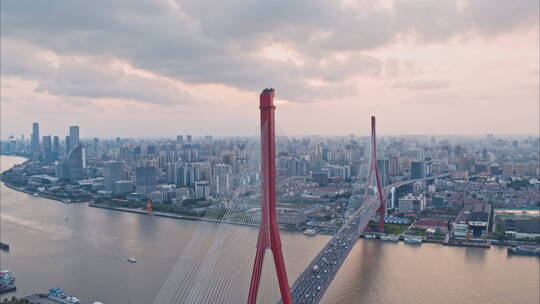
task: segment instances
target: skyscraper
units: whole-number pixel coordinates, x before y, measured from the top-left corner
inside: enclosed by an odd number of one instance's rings
[[[72,147],[67,157],[66,163],[67,171],[69,179],[74,180],[81,180],[83,177],[83,172],[84,162],[83,158],[84,156],[82,146],[80,143]]]
[[[181,135],[177,135],[176,139],[176,143],[181,145],[182,143],[183,145],[183,136]]]
[[[411,177],[412,179],[416,179],[425,178],[426,176],[426,165],[424,161],[418,161],[416,162],[411,162]]]
[[[60,153],[60,149],[59,138],[58,136],[54,136],[53,139],[53,149],[52,147],[53,152],[54,152],[58,154]]]
[[[30,142],[31,151],[35,153],[39,153],[40,151],[39,131],[39,123],[35,122],[34,122],[32,126],[31,143]]]
[[[98,148],[99,140],[98,138],[93,138],[93,144],[92,149],[94,153],[97,153],[98,152]]]
[[[50,135],[48,136],[43,136],[42,139],[42,143],[43,151],[46,155],[47,154],[51,152],[52,152],[52,144],[51,137]]]
[[[70,137],[69,135],[65,137],[65,139],[66,155],[69,154],[70,150],[71,150]]]
[[[54,158],[52,154],[52,144],[51,137],[50,135],[48,136],[43,136],[42,139],[42,150],[45,162],[46,161],[50,161],[54,159]]]
[[[397,156],[395,156],[389,159],[389,175],[392,176],[397,176],[401,175],[399,161],[399,157]]]
[[[103,183],[105,190],[112,191],[114,191],[114,186],[115,182],[123,179],[123,166],[121,162],[111,161],[109,161],[104,163],[104,183]]]
[[[80,140],[79,139],[79,126],[70,126],[69,131],[70,143],[70,147],[72,147],[78,144]]]
[[[390,183],[389,174],[389,160],[387,159],[381,159],[377,160],[377,166],[379,170],[380,176],[380,180],[383,187],[389,184]]]
[[[135,170],[135,174],[136,192],[144,194],[149,195],[155,188],[156,183],[157,179],[157,167],[137,167]]]

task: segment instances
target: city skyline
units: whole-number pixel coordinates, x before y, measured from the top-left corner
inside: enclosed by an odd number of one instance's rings
[[[222,7],[218,17],[208,3],[198,1],[137,3],[127,6],[122,3],[110,3],[107,15],[94,6],[67,6],[51,3],[46,6],[4,1],[2,5],[2,102],[1,137],[28,133],[28,125],[37,120],[47,127],[42,134],[60,134],[66,125],[78,124],[84,128],[83,137],[103,137],[112,133],[121,137],[173,136],[183,129],[194,135],[212,134],[217,136],[252,135],[257,134],[257,91],[264,86],[275,87],[278,115],[277,124],[287,135],[306,135],[369,134],[368,128],[360,123],[374,114],[382,123],[379,134],[538,134],[539,69],[537,1],[453,1],[410,3],[399,1],[370,1],[361,5],[348,1],[340,3],[311,2],[308,10],[302,3],[276,5],[242,2],[237,5],[251,8],[242,19],[232,7]],[[122,16],[137,16],[139,23],[128,22]],[[255,20],[262,22],[257,26],[247,26]]]
[[[144,0],[50,1],[0,0],[0,304],[39,303],[84,304],[276,303],[289,304],[418,303],[540,303],[540,175],[540,0],[312,0],[278,1]]]
[[[85,141],[89,143],[96,140],[115,140],[119,139],[140,140],[178,140],[178,137],[188,136],[192,137],[194,141],[199,140],[204,140],[209,136],[215,139],[240,138],[256,138],[259,134],[242,134],[216,135],[213,133],[198,133],[195,129],[193,133],[189,134],[191,130],[185,130],[181,135],[174,133],[156,134],[145,136],[120,136],[116,134],[108,134],[101,137],[88,135],[80,137],[80,141]],[[537,135],[532,133],[484,133],[462,134],[437,134],[433,133],[415,134],[391,134],[380,134],[381,137],[399,137],[403,138],[428,137],[435,137],[447,139],[471,138],[472,139],[484,138],[487,136],[495,136],[505,140],[526,138]],[[276,136],[279,138],[300,138],[304,137],[309,138],[337,138],[355,136],[353,137],[365,138],[369,137],[369,134],[363,133],[321,134],[286,134],[280,128]],[[80,125],[72,126],[66,125],[65,130],[59,130],[57,133],[38,131],[38,134],[49,134],[38,137],[38,144],[42,143],[44,137],[55,137],[64,143],[70,139],[70,128],[76,127],[79,131]],[[32,128],[37,124],[38,130],[42,130],[42,125],[38,122],[34,121],[29,132],[18,134],[2,134],[1,140],[15,139],[19,141],[22,139],[28,141],[32,147],[32,135],[34,131]]]

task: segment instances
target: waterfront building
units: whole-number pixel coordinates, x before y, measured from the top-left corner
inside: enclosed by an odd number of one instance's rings
[[[79,143],[71,148],[66,160],[65,164],[67,168],[68,178],[75,181],[81,180],[83,177],[84,161],[84,152],[81,144]]]
[[[205,199],[209,197],[210,195],[210,183],[207,181],[197,181],[195,184],[195,198],[198,199]]]
[[[123,166],[124,165],[120,162],[114,161],[109,161],[104,163],[103,175],[104,177],[104,183],[103,183],[105,190],[112,191],[114,191],[115,182],[124,179]]]
[[[136,191],[139,193],[148,195],[155,189],[157,178],[157,167],[137,167],[135,170],[135,177]]]
[[[135,190],[135,186],[133,182],[128,180],[119,180],[114,183],[113,192],[114,195],[125,195],[131,193]]]
[[[470,203],[466,203],[453,225],[453,232],[454,236],[463,237],[474,237],[478,238],[483,237],[488,233],[488,228],[491,212],[491,204],[484,202],[474,202]]]
[[[516,239],[534,239],[540,237],[540,221],[536,219],[508,219],[504,221],[505,235],[510,236]]]
[[[44,174],[40,174],[38,175],[34,175],[30,177],[27,183],[27,188],[33,190],[34,190],[40,187],[54,186],[58,181],[60,179]]]

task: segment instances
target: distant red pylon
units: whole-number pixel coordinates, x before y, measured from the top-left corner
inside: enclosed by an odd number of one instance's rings
[[[146,211],[148,213],[153,213],[153,210],[151,206],[150,199],[148,199]]]
[[[384,232],[384,223],[386,208],[384,200],[384,196],[382,186],[380,181],[380,177],[379,170],[377,165],[376,146],[376,137],[375,116],[371,116],[371,162],[370,167],[365,186],[364,195],[364,202],[366,202],[369,188],[369,185],[371,181],[372,174],[375,173],[375,181],[380,202],[380,205],[377,211],[380,215],[379,220],[377,227],[377,232]],[[368,231],[366,226],[366,231]]]

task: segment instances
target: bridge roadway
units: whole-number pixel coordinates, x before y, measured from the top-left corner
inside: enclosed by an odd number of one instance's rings
[[[291,291],[293,303],[306,304],[318,303],[319,302],[346,258],[370,220],[375,214],[380,204],[376,195],[371,195],[367,200],[341,227],[333,237],[318,254],[300,275],[291,287]],[[388,197],[392,188],[397,188],[407,184],[438,178],[448,177],[448,173],[436,176],[420,179],[402,181],[387,186],[383,188],[384,197]]]

